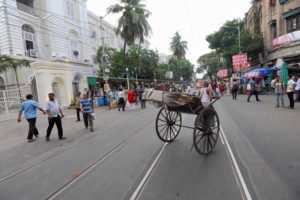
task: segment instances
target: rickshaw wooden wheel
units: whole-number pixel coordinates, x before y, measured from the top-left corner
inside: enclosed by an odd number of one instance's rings
[[[193,144],[197,152],[203,155],[206,155],[211,153],[215,147],[219,137],[220,126],[218,114],[216,112],[212,107],[205,109],[199,113],[200,114],[196,117],[193,136]]]
[[[170,111],[164,107],[162,108],[161,108],[157,115],[156,122],[156,132],[159,139],[165,142],[172,142],[178,135],[181,129],[182,123],[182,117],[180,113],[176,111]]]

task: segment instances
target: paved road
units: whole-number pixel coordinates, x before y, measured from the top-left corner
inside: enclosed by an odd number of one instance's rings
[[[162,153],[152,172],[138,194],[137,199],[233,199],[242,199],[241,193],[238,186],[227,154],[224,145],[219,141],[213,153],[208,156],[201,156],[194,150],[190,152],[192,141],[192,129],[183,129],[175,142],[168,144],[162,143],[155,134],[154,120],[158,111],[155,107],[148,106],[146,110],[138,109],[134,111],[122,112],[111,110],[98,109],[96,115],[95,133],[90,133],[84,130],[83,123],[74,122],[75,116],[73,111],[65,111],[67,117],[63,119],[64,135],[69,139],[62,141],[58,141],[56,129],[52,134],[50,142],[46,142],[44,138],[47,123],[46,116],[39,116],[38,125],[41,136],[35,143],[26,143],[27,124],[24,120],[20,125],[13,121],[1,122],[0,141],[0,200],[13,199],[30,199],[34,200],[41,199],[103,199],[107,200],[128,199],[134,194],[158,155]],[[189,115],[184,115],[184,124],[192,126],[195,116]]]
[[[239,164],[248,187],[252,195],[253,199],[281,199],[300,199],[300,128],[299,124],[300,108],[300,104],[296,103],[295,110],[274,107],[275,99],[273,95],[260,95],[261,102],[255,102],[254,97],[250,103],[246,103],[246,96],[239,96],[237,102],[228,97],[223,98],[216,106],[218,112],[221,119],[222,126],[229,140]],[[285,102],[287,106],[288,101],[286,97]]]

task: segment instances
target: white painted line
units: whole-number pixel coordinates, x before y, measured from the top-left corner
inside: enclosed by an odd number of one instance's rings
[[[220,135],[221,141],[223,145],[225,144],[224,141],[222,131],[223,133],[222,127],[220,125],[220,130],[221,134]]]
[[[230,156],[231,158],[238,177],[243,190],[243,192],[247,200],[252,200],[252,198],[250,194],[246,184],[243,177],[236,160],[233,153],[226,136],[221,126],[220,125],[221,129],[221,133],[223,137],[227,148]]]
[[[147,172],[138,186],[132,195],[130,199],[131,200],[135,200],[140,192],[142,188],[146,182],[154,168],[158,162],[164,151],[166,146],[167,146],[168,142],[166,142],[157,156],[151,165]]]

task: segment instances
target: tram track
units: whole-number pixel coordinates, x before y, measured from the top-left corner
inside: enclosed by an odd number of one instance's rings
[[[103,155],[96,160],[90,163],[86,168],[79,170],[72,176],[70,180],[63,185],[54,192],[46,197],[45,200],[54,200],[59,198],[74,184],[80,181],[80,179],[87,175],[88,174],[95,168],[100,166],[104,161],[110,158],[117,152],[127,145],[133,137],[134,137],[141,133],[144,128],[148,126],[152,123],[153,123],[154,119],[149,122],[148,122],[140,128],[137,130],[131,135],[127,137],[112,148]]]
[[[79,137],[75,143],[71,143],[62,147],[60,147],[49,154],[49,152],[45,152],[37,157],[41,157],[37,159],[35,158],[28,159],[18,164],[25,164],[26,165],[18,169],[13,170],[13,172],[9,172],[8,174],[3,176],[0,180],[0,185],[3,181],[4,182],[21,173],[26,171],[55,157],[67,151],[72,149],[77,146],[92,138],[100,136],[108,133],[113,129],[114,129],[117,124],[117,122],[112,124],[113,120],[111,119],[115,119],[115,115],[105,120],[106,123],[110,122],[111,126],[109,128],[105,129],[100,132],[91,134],[88,137],[85,133],[85,135]],[[119,119],[122,120],[126,120],[126,119],[138,116],[140,113],[136,112],[132,117],[132,115]],[[78,125],[72,126],[64,129],[70,129],[81,125]],[[147,124],[147,125],[152,122],[152,121],[148,123]],[[44,157],[43,154],[47,154]]]

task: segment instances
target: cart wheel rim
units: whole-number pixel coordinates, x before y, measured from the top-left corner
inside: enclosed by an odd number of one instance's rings
[[[178,135],[180,131],[182,123],[182,118],[180,113],[175,111],[170,111],[163,107],[158,113],[157,115],[156,122],[156,132],[158,136],[162,141],[166,142],[170,142],[174,140]]]

